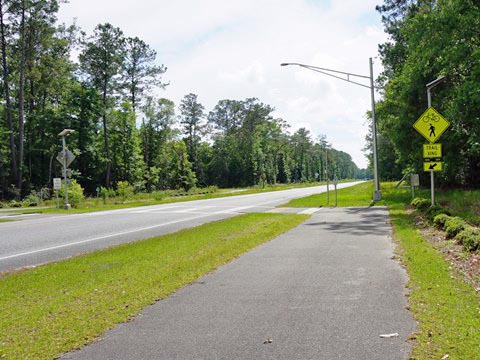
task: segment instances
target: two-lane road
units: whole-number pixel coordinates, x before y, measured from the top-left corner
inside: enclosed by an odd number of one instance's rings
[[[185,202],[82,214],[63,215],[45,218],[31,219],[15,222],[0,223],[0,271],[35,265],[57,260],[119,244],[163,234],[248,212],[260,212],[267,211],[292,199],[326,191],[326,186],[319,186],[256,194]],[[339,184],[339,188],[351,186],[358,182]]]

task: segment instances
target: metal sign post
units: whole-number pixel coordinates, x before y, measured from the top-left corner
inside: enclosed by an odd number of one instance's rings
[[[428,108],[412,126],[433,145],[446,130],[450,124],[447,120],[432,107],[431,90],[446,79],[443,75],[426,85],[427,91],[427,100]],[[429,171],[431,175],[431,206],[435,206],[434,177],[434,172],[443,170],[442,169],[441,157],[439,162],[438,159],[429,159],[424,162],[424,171]],[[430,149],[433,154],[439,150],[441,154],[441,144],[439,149],[434,146]],[[425,146],[424,148],[424,158],[425,156]]]
[[[55,191],[56,199],[57,208],[60,208],[59,201],[58,190],[61,189],[61,178],[54,178],[53,181],[53,187]]]
[[[337,188],[338,180],[336,176],[335,176],[333,180],[335,195],[335,207],[337,207]]]

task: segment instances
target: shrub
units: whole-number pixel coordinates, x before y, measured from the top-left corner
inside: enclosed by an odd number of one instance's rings
[[[431,200],[423,198],[415,198],[411,201],[411,205],[415,207],[417,210],[422,211],[422,212],[427,210],[430,206],[431,204]]]
[[[212,194],[218,192],[218,186],[208,186],[206,189],[206,193],[208,194]]]
[[[22,207],[22,203],[20,202],[15,201],[17,200],[12,200],[11,202],[10,200],[9,207],[14,208],[18,208]]]
[[[29,194],[22,202],[22,207],[33,207],[38,206],[38,198],[36,195],[32,194]]]
[[[120,198],[121,198],[123,203],[129,198],[133,196],[134,189],[133,188],[127,181],[119,181],[117,184],[117,193]]]
[[[159,201],[163,200],[166,196],[166,192],[164,191],[155,191],[151,194],[154,200]]]
[[[465,229],[468,225],[462,218],[458,217],[451,217],[445,221],[445,227],[447,238],[451,238],[455,237],[458,233]]]
[[[426,211],[425,213],[427,217],[430,221],[433,221],[436,216],[441,214],[450,215],[452,214],[446,209],[440,206],[436,205],[435,206],[429,207]]]
[[[480,248],[480,229],[471,226],[467,226],[466,228],[458,233],[455,238],[464,246],[465,250],[470,251],[474,251]]]
[[[108,198],[112,198],[115,197],[116,194],[114,189],[112,189],[106,188],[102,186],[100,189],[99,194],[103,201],[103,204],[106,204],[108,199]]]
[[[81,185],[77,183],[75,179],[72,179],[70,184],[68,186],[68,198],[69,204],[73,207],[78,207],[83,199],[84,199],[84,190],[81,186]],[[59,196],[63,198],[65,197],[65,193],[64,186],[62,186],[62,187],[59,191]]]
[[[440,214],[435,216],[433,220],[433,223],[440,228],[444,228],[445,224],[446,221],[451,218],[450,216],[444,213],[442,213]]]

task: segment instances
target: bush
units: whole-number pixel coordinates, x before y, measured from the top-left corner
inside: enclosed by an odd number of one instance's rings
[[[132,186],[126,181],[119,181],[117,184],[117,193],[120,198],[121,198],[123,203],[129,198],[133,196],[134,190]]]
[[[109,197],[110,198],[114,198],[116,195],[115,190],[113,189],[106,188],[102,186],[100,189],[99,194],[103,201],[103,204],[106,204]]]
[[[208,186],[206,189],[206,193],[208,194],[212,194],[218,192],[218,186]]]
[[[12,200],[11,202],[10,200],[9,207],[14,208],[18,208],[22,207],[22,203],[20,202],[15,201],[17,200]]]
[[[455,237],[458,233],[465,229],[468,225],[462,218],[458,217],[451,217],[445,221],[445,227],[447,238],[451,238]]]
[[[73,207],[78,207],[83,199],[84,199],[84,190],[81,186],[81,185],[77,183],[75,179],[72,179],[70,184],[68,186],[68,198],[69,204]],[[62,186],[62,187],[59,191],[59,195],[62,199],[63,198],[65,197],[65,193],[64,186]]]
[[[446,221],[451,218],[450,216],[444,213],[442,213],[440,214],[435,216],[433,220],[433,222],[436,226],[440,228],[444,228],[445,224]]]
[[[452,214],[446,209],[440,206],[436,205],[435,206],[429,207],[426,211],[425,213],[427,217],[430,221],[433,221],[436,216],[441,214],[450,215]]]
[[[427,210],[430,206],[431,204],[431,200],[423,198],[415,198],[411,201],[411,205],[415,207],[418,210],[423,212]]]
[[[480,229],[471,226],[467,226],[466,228],[458,233],[456,237],[456,238],[460,244],[461,243],[467,251],[474,251],[478,249],[480,249]]]
[[[22,202],[22,206],[25,207],[33,207],[38,206],[39,202],[39,199],[35,192],[33,192],[27,196]]]

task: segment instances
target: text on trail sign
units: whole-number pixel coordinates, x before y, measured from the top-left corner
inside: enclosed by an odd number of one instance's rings
[[[438,171],[442,171],[442,167],[443,163],[441,162],[424,162],[424,171],[427,172]]]
[[[424,144],[423,147],[423,157],[426,158],[441,158],[442,156],[442,144]]]
[[[419,118],[413,125],[415,129],[431,143],[435,143],[445,131],[449,127],[450,123],[439,113],[432,107],[429,107]]]

